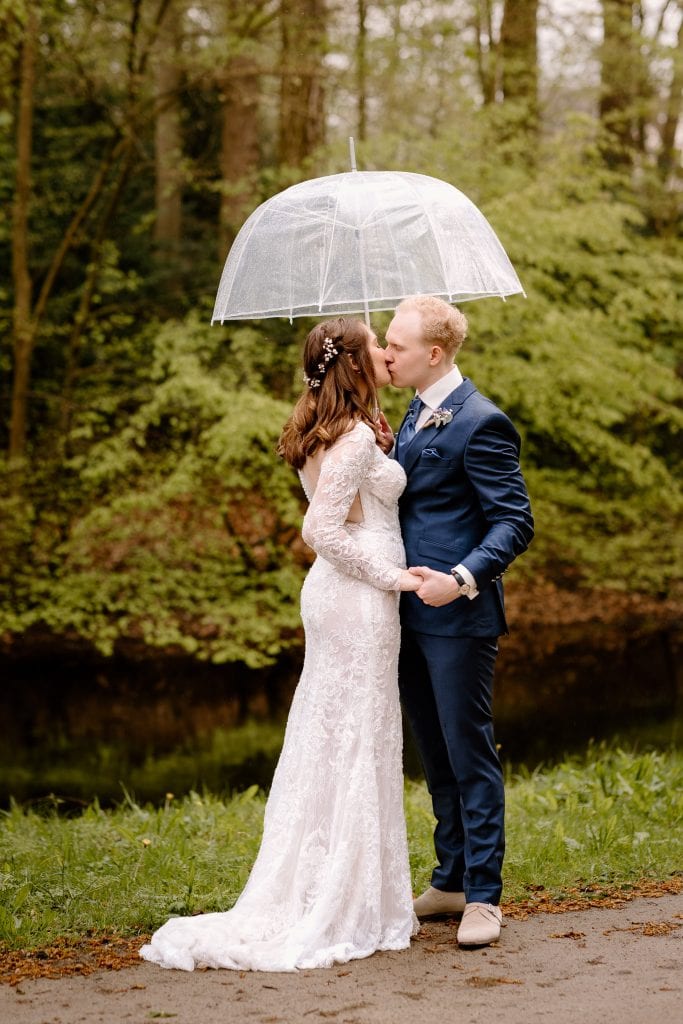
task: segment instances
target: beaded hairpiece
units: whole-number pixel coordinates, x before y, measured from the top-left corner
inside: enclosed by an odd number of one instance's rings
[[[331,361],[343,351],[341,344],[333,342],[331,338],[327,337],[323,341],[323,352],[322,361],[317,364],[315,375],[310,377],[304,373],[303,378],[304,382],[312,389],[319,388],[326,371]]]

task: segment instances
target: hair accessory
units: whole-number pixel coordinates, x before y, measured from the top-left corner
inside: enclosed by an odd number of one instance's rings
[[[314,389],[320,387],[329,363],[344,350],[338,341],[336,344],[331,338],[327,337],[323,341],[322,348],[323,350],[322,361],[317,364],[316,376],[310,377],[304,373],[303,380],[310,388]]]

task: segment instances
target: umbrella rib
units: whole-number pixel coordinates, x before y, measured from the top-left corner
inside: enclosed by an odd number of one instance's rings
[[[388,229],[389,236],[394,254],[396,266],[399,274],[401,288],[401,292],[405,294],[406,288],[402,264],[399,259],[399,251],[396,245],[392,226],[389,218],[385,218],[385,222]]]
[[[337,221],[337,212],[339,205],[339,190],[337,190],[335,197],[335,204],[330,237],[330,242],[328,246],[327,258],[321,278],[318,307],[320,312],[322,309],[323,301],[332,257],[334,237]],[[323,220],[330,222],[329,214]]]
[[[338,195],[336,201],[335,213],[332,218],[328,212],[318,213],[309,209],[302,210],[296,206],[282,203],[278,205],[281,212],[286,212],[288,216],[306,222],[314,218],[322,222],[331,222],[334,226],[337,222],[351,230],[355,229],[356,225],[350,222],[343,220],[337,216],[338,204]]]
[[[452,300],[452,293],[448,287],[448,283],[446,266],[438,234],[429,209],[427,208],[426,204],[422,204],[426,216],[430,226],[433,238],[434,238],[440,261],[444,286],[444,293],[448,294],[450,302]],[[405,180],[413,192],[419,205],[421,201],[419,193],[410,177],[406,175]]]
[[[223,304],[225,310],[232,292],[232,286],[237,276],[237,273],[247,247],[247,245],[256,227],[261,220],[264,214],[266,209],[270,204],[272,200],[268,200],[253,212],[253,221],[242,245],[239,256],[232,271],[232,278],[230,284],[230,290]],[[225,316],[221,315],[221,324],[225,323]],[[212,323],[215,321],[212,316]]]

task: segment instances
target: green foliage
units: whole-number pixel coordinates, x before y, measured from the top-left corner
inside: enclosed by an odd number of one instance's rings
[[[641,589],[665,592],[681,577],[680,552],[670,543],[681,515],[680,464],[683,389],[675,370],[681,359],[680,297],[683,286],[683,263],[645,233],[642,218],[632,206],[616,203],[600,190],[579,197],[548,195],[547,182],[530,185],[515,207],[498,208],[497,218],[529,295],[526,303],[510,302],[502,309],[492,304],[469,307],[472,344],[464,350],[460,364],[511,416],[524,437],[524,458],[537,521],[537,539],[525,564],[528,571],[550,571],[557,581],[568,575],[588,584],[624,587],[635,576]]]
[[[277,437],[298,390],[299,340],[310,325],[274,322],[210,329],[203,311],[178,320],[148,321],[139,327],[126,313],[105,315],[89,331],[92,360],[79,385],[79,398],[61,454],[35,454],[31,484],[21,499],[11,493],[7,475],[3,486],[2,587],[0,630],[14,634],[41,622],[59,634],[82,636],[109,652],[122,637],[211,659],[265,665],[299,640],[298,592],[307,560],[299,538],[302,504],[298,481],[274,454]],[[511,416],[523,436],[523,460],[537,523],[535,544],[512,570],[570,585],[632,587],[667,594],[681,576],[680,554],[671,542],[680,518],[681,381],[678,377],[683,260],[676,246],[648,235],[641,213],[631,204],[615,201],[602,176],[576,184],[570,156],[556,178],[530,181],[514,205],[496,198],[487,209],[527,287],[528,298],[467,304],[471,335],[458,360],[464,372]],[[406,403],[406,395],[388,388],[384,406],[396,427]],[[389,316],[376,317],[380,333]]]
[[[267,4],[261,13],[239,9],[208,31],[180,17],[178,114],[183,136],[182,245],[163,250],[154,244],[154,160],[137,158],[127,178],[119,155],[108,169],[101,192],[73,240],[40,325],[32,367],[29,444],[22,494],[0,460],[0,633],[9,639],[35,627],[91,641],[106,652],[124,640],[212,659],[263,666],[299,640],[298,593],[308,557],[298,537],[302,508],[299,483],[273,454],[277,436],[298,392],[299,345],[311,323],[276,321],[208,328],[223,252],[217,252],[218,195],[239,183],[222,181],[217,152],[225,109],[213,74],[217,53],[268,62],[279,39],[278,5]],[[537,523],[536,540],[512,571],[571,585],[625,587],[672,594],[682,571],[673,539],[681,517],[680,475],[683,255],[677,210],[681,196],[643,155],[636,174],[606,166],[604,130],[594,118],[570,112],[589,108],[585,83],[556,82],[559,107],[533,142],[519,128],[519,114],[510,103],[481,104],[472,36],[462,31],[467,5],[418,4],[416,18],[376,7],[366,41],[367,135],[358,142],[359,167],[408,169],[449,180],[481,206],[502,240],[527,290],[528,298],[470,303],[471,338],[460,358],[463,371],[510,414],[523,436],[523,460]],[[122,133],[135,138],[138,156],[155,150],[154,53],[134,82],[127,79],[131,24],[128,7],[116,1],[106,5],[42,4],[36,87],[29,250],[34,299],[67,228]],[[261,165],[253,169],[250,208],[288,183],[347,167],[346,130],[299,167],[280,167],[274,148],[278,88],[267,87],[262,96]],[[357,109],[353,20],[328,11],[327,113],[342,126]],[[0,41],[0,126],[11,130],[26,4],[3,1],[6,29]],[[9,266],[16,143],[10,130],[0,133],[0,258]],[[153,35],[154,7],[142,3],[134,49],[139,56]],[[10,344],[0,347],[0,391],[8,411],[13,357]],[[10,336],[13,296],[10,278],[0,284],[0,332]],[[83,324],[75,324],[86,276],[95,268],[93,298]],[[385,402],[390,421],[397,427],[408,397],[388,389]],[[121,187],[120,200],[109,222],[105,212]],[[662,82],[672,56],[660,51]]]
[[[264,800],[254,786],[225,804],[213,798],[193,794],[180,803],[168,798],[163,808],[140,807],[130,797],[115,814],[103,812],[96,803],[77,819],[65,820],[54,814],[44,817],[15,808],[3,815],[1,864],[3,882],[0,921],[0,939],[9,944],[37,945],[56,935],[82,932],[91,927],[133,933],[150,929],[169,912],[178,914],[227,909],[235,900],[246,881],[260,837]]]
[[[569,761],[548,773],[540,769],[514,776],[510,781],[507,875],[510,881],[508,896],[520,897],[539,881],[559,896],[569,880],[577,884],[627,885],[641,878],[664,877],[679,870],[683,851],[683,789],[683,757],[679,754],[644,753],[635,755],[621,750],[600,749],[590,752],[585,762]]]
[[[299,638],[298,596],[303,547],[294,545],[301,521],[300,487],[295,475],[275,455],[276,440],[291,407],[253,388],[253,369],[247,366],[245,342],[255,343],[256,333],[247,327],[232,338],[234,359],[221,360],[222,331],[210,332],[192,316],[185,325],[166,323],[154,337],[151,362],[137,395],[125,397],[124,407],[91,411],[75,425],[70,444],[80,450],[64,462],[80,502],[72,509],[66,535],[55,542],[43,566],[10,581],[14,599],[0,627],[17,631],[39,621],[59,633],[81,635],[109,653],[118,637],[137,638],[150,647],[177,648],[217,662],[242,661],[254,668],[268,663]],[[17,499],[7,499],[8,513],[17,505]],[[114,430],[108,433],[106,419],[114,420]]]
[[[683,756],[680,752],[658,753],[639,753],[603,748],[589,748],[586,757],[571,759],[553,767],[513,774],[506,781],[506,856],[504,866],[504,899],[512,900],[526,899],[533,887],[544,886],[555,899],[562,899],[569,888],[600,884],[624,889],[643,878],[664,879],[679,869],[683,852],[683,795]],[[429,795],[420,784],[408,784],[407,810],[414,889],[420,892],[429,882],[434,857],[431,842],[432,815]]]
[[[10,948],[41,946],[61,935],[80,935],[92,929],[134,935],[157,928],[169,915],[228,910],[244,886],[259,846],[265,797],[253,787],[225,802],[195,792],[180,802],[168,796],[163,807],[140,806],[129,796],[118,809],[105,813],[96,802],[77,818],[62,818],[54,811],[43,815],[15,806],[0,816],[0,941]],[[505,899],[526,899],[530,887],[544,886],[558,900],[572,887],[595,885],[625,889],[641,878],[664,880],[680,868],[683,851],[683,756],[679,753],[629,753],[619,750],[591,750],[585,758],[511,777],[507,783],[507,822],[508,848],[505,865]],[[406,788],[406,806],[413,887],[418,892],[428,884],[433,861],[431,801],[424,784],[409,783]]]

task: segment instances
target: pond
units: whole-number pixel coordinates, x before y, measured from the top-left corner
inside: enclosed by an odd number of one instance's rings
[[[176,798],[193,790],[224,794],[253,785],[268,789],[281,746],[285,722],[250,719],[229,729],[219,727],[164,750],[118,739],[68,739],[63,733],[54,736],[0,757],[0,806],[7,806],[11,798],[22,803],[73,811],[97,798],[104,807],[121,801],[128,794],[137,801],[159,803],[172,793]],[[496,727],[502,761],[513,771],[524,765],[531,770],[541,763],[550,764],[569,755],[580,755],[590,743],[606,743],[639,750],[683,747],[683,714],[633,715],[619,718],[558,716],[553,722],[546,718],[527,721],[525,728],[503,718]],[[407,729],[404,746],[404,767],[410,778],[422,777],[419,759]]]
[[[301,667],[301,651],[258,673],[240,665],[212,666],[183,656],[105,658],[80,646],[43,649],[33,638],[29,648],[0,657],[0,719],[5,729],[0,751],[0,807],[12,800],[74,809],[97,798],[104,804],[121,801],[127,792],[140,801],[163,802],[168,792],[176,796],[205,788],[219,795],[253,785],[268,788],[281,745],[286,715]],[[503,640],[496,676],[496,735],[503,763],[531,768],[582,752],[589,742],[619,743],[637,749],[683,745],[683,722],[680,671],[680,632],[653,631],[641,636],[632,631],[591,633],[584,624],[581,631],[522,633],[516,645]],[[407,733],[404,758],[406,773],[415,778],[421,774],[418,756]]]

